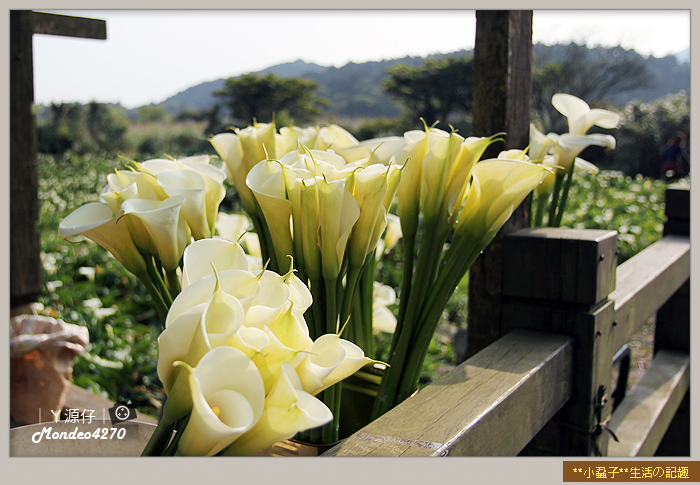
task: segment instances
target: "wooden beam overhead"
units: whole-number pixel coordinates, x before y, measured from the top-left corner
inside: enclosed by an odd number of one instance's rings
[[[105,40],[107,37],[106,20],[70,16],[38,12],[33,12],[33,33],[95,39]]]

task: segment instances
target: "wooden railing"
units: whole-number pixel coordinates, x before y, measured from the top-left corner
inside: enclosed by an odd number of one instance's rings
[[[689,188],[674,186],[667,191],[665,237],[623,264],[617,265],[617,232],[544,228],[522,230],[505,237],[502,316],[502,337],[444,376],[324,454],[328,456],[491,456],[536,455],[581,456],[592,455],[625,456],[662,454],[689,455],[689,281],[690,277],[689,208]],[[614,406],[611,398],[613,357],[648,320],[656,314],[654,358],[636,385]]]

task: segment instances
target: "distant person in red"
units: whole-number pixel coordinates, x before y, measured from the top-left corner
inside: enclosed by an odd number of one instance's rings
[[[686,166],[690,163],[688,157],[686,150],[686,138],[684,132],[670,138],[664,149],[661,167],[661,177],[667,179],[673,179],[682,177],[687,174]]]

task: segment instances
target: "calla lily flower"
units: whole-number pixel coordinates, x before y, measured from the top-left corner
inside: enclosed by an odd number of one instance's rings
[[[157,182],[156,178],[152,173],[148,173],[132,170],[116,170],[115,173],[107,175],[107,185],[103,192],[111,191],[116,192],[122,191],[135,183],[136,189],[136,194],[129,198],[137,198],[153,200],[163,200],[168,197],[164,190]]]
[[[345,187],[345,180],[327,181],[325,178],[318,183],[319,205],[319,242],[322,260],[322,275],[329,280],[334,280],[339,274],[350,232],[360,215],[360,209],[358,203],[353,196]]]
[[[350,147],[359,145],[359,141],[350,133],[338,125],[332,124],[331,125],[322,127],[319,131],[319,149],[324,150],[330,149],[335,150],[342,148]]]
[[[309,336],[309,330],[307,325],[301,314],[294,311],[294,305],[290,300],[286,311],[277,317],[278,318],[269,325],[269,328],[284,346],[299,351],[306,351],[312,347],[313,342]]]
[[[222,454],[227,455],[250,455],[279,441],[290,438],[298,432],[324,425],[334,419],[331,411],[320,401],[301,389],[301,384],[292,367],[285,363],[274,385],[267,396],[264,409],[261,417],[253,428],[231,444]]]
[[[180,218],[180,208],[185,200],[183,196],[179,195],[168,198],[162,202],[142,199],[128,199],[122,205],[122,211],[129,217],[134,217],[138,218],[147,231],[158,253],[153,256],[157,256],[166,270],[171,271],[177,268],[185,248],[190,241],[190,234],[184,218]]]
[[[173,169],[158,173],[157,180],[169,196],[181,195],[184,199],[182,206],[182,213],[195,239],[200,239],[211,237],[213,233],[215,218],[210,222],[207,216],[207,206],[206,202],[207,186],[203,177],[191,170]],[[222,186],[216,185],[221,189],[216,196],[220,204],[225,194]],[[215,207],[218,209],[218,202]]]
[[[471,137],[466,139],[455,133],[449,134],[442,130],[426,127],[425,132],[414,131],[406,132],[407,146],[396,154],[393,159],[400,163],[406,161],[398,188],[398,206],[404,234],[414,233],[417,229],[418,215],[422,199],[423,215],[426,223],[436,224],[441,234],[450,230],[456,219],[459,207],[466,189],[471,169],[495,137],[485,138]]]
[[[131,233],[125,221],[120,221],[118,217],[114,217],[112,211],[108,205],[98,202],[96,203],[89,203],[76,210],[60,222],[58,232],[60,237],[67,238],[78,234],[82,234],[107,250],[129,271],[137,275],[146,274],[146,266],[144,260],[133,241]]]
[[[429,139],[425,132],[417,131],[413,131],[405,133],[406,146],[400,150],[392,157],[392,161],[403,167],[403,172],[397,190],[398,208],[403,234],[413,234],[417,231],[420,205],[420,198],[422,179],[422,161],[429,147]]]
[[[218,271],[222,271],[234,269],[241,270],[249,270],[248,261],[245,253],[239,244],[225,239],[213,238],[199,240],[191,244],[185,249],[183,257],[183,269],[181,283],[182,289],[204,277],[214,274],[214,267]]]
[[[292,209],[290,201],[286,198],[285,181],[283,167],[279,161],[265,160],[253,166],[246,180],[248,187],[252,190],[266,220],[272,240],[278,264],[287,259],[287,255],[293,254],[293,247],[291,231],[291,221]]]
[[[530,146],[528,151],[530,159],[534,161],[541,160],[549,153],[552,146],[557,140],[557,135],[552,133],[545,135],[536,128],[534,124],[530,124],[530,130],[529,134],[530,140]]]
[[[478,162],[472,170],[472,182],[466,197],[455,232],[455,241],[466,237],[473,241],[481,241],[478,245],[482,246],[488,243],[507,220],[515,209],[522,201],[544,178],[550,170],[545,166],[522,161],[493,159]]]
[[[322,387],[314,392],[314,395],[324,390],[348,377],[356,372],[366,365],[371,363],[378,362],[373,359],[366,357],[361,348],[355,344],[347,340],[338,338],[338,341],[345,351],[345,356],[338,366],[334,367],[329,375],[322,379]]]
[[[251,221],[245,215],[239,214],[229,214],[220,212],[218,215],[216,225],[216,230],[219,236],[236,241],[251,228]]]
[[[341,339],[336,334],[326,334],[319,337],[313,344],[309,350],[307,355],[296,368],[304,390],[311,394],[316,394],[322,390],[323,386],[323,380],[327,378],[335,368],[342,363],[346,356],[346,351],[344,347],[340,342]]]
[[[349,260],[351,265],[361,266],[364,262],[367,255],[374,251],[378,241],[386,226],[386,210],[383,204],[388,188],[388,168],[383,165],[371,165],[366,168],[361,168],[354,172],[347,182],[352,182],[352,193],[359,206],[359,216],[353,227],[351,236],[348,243]]]
[[[387,216],[386,230],[383,239],[380,239],[377,246],[377,258],[394,248],[402,236],[400,220],[398,216],[389,213]]]
[[[244,318],[244,308],[238,299],[223,291],[218,285],[207,302],[196,304],[188,309],[171,322],[159,337],[159,350],[158,373],[168,393],[174,385],[174,380],[178,376],[172,376],[172,364],[176,361],[182,361],[192,366],[196,365],[203,356],[213,348],[231,344],[235,335],[242,326]]]
[[[318,140],[319,130],[315,127],[302,128],[294,126],[280,128],[279,135],[276,139],[276,158],[281,158],[287,153],[298,150],[300,144],[309,147],[318,147]]]
[[[296,368],[304,390],[310,394],[315,395],[356,372],[365,365],[375,361],[365,356],[361,348],[335,334],[325,334],[318,338],[309,350],[307,355]]]
[[[568,119],[569,129],[570,134],[585,135],[591,127],[595,125],[609,129],[616,128],[620,121],[620,115],[611,111],[600,109],[591,109],[586,102],[572,95],[563,93],[558,93],[552,96],[552,105]]]
[[[321,275],[321,253],[318,241],[318,232],[320,220],[320,210],[318,190],[318,181],[316,178],[304,179],[300,186],[300,214],[296,217],[300,220],[299,225],[301,232],[296,234],[295,241],[301,240],[301,244],[303,252],[303,267],[306,274],[311,280],[318,280]]]
[[[555,163],[565,171],[569,169],[576,158],[586,147],[593,145],[601,146],[610,149],[615,149],[615,138],[610,135],[597,134],[579,135],[567,133],[562,135],[553,135],[556,141],[552,146],[551,150],[555,158]]]
[[[397,324],[397,320],[393,313],[386,307],[396,303],[396,293],[393,288],[375,281],[373,287],[373,315],[372,326],[374,334],[385,333],[394,333]]]
[[[166,329],[180,316],[200,304],[207,303],[218,286],[223,291],[237,298],[247,312],[260,291],[259,277],[246,270],[233,270],[219,271],[215,274],[203,277],[192,283],[180,292],[173,302],[168,313],[165,324]]]
[[[205,355],[194,369],[186,365],[180,364],[189,371],[189,384],[193,406],[190,418],[179,442],[178,452],[183,455],[198,456],[211,456],[220,452],[256,424],[262,415],[265,407],[265,397],[263,384],[259,373],[252,361],[239,350],[231,347],[217,347]]]

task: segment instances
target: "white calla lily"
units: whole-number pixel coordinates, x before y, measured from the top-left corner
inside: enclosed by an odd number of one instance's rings
[[[552,105],[568,119],[569,131],[572,134],[582,135],[587,133],[590,128],[595,125],[608,129],[616,128],[620,121],[620,115],[611,111],[600,109],[591,109],[586,102],[572,95],[563,93],[558,93],[552,96]]]
[[[291,230],[291,203],[286,197],[284,172],[280,162],[271,160],[263,160],[251,169],[246,180],[248,187],[252,190],[266,220],[272,240],[278,265],[287,259],[287,255],[293,254],[293,248]]]
[[[345,187],[345,180],[327,181],[325,178],[318,183],[319,205],[319,243],[321,251],[322,273],[325,279],[334,280],[339,274],[349,236],[352,228],[360,216],[360,209],[358,203],[353,196]]]
[[[129,271],[137,275],[142,275],[147,271],[144,260],[133,241],[131,233],[125,221],[120,221],[118,217],[114,217],[111,208],[106,204],[97,202],[84,205],[72,213],[60,222],[58,230],[59,237],[66,238],[80,234],[90,239],[107,250]]]
[[[219,236],[236,241],[251,228],[251,222],[249,218],[241,214],[229,214],[220,212],[217,218],[216,229]]]
[[[479,246],[488,243],[520,203],[544,178],[549,171],[547,167],[540,164],[511,160],[490,159],[482,161],[476,164],[472,171],[472,182],[465,201],[455,232],[454,240],[458,240],[467,237],[474,241],[478,241]]]
[[[203,277],[192,283],[180,292],[173,302],[168,313],[165,324],[166,329],[171,324],[181,315],[187,312],[194,306],[208,302],[218,285],[221,290],[235,297],[243,306],[244,311],[248,311],[254,300],[260,291],[259,278],[248,271],[242,270],[231,270],[221,271],[217,270],[217,274]]]
[[[185,366],[189,371],[189,383],[193,406],[190,418],[179,442],[178,452],[183,455],[196,456],[209,456],[219,453],[256,424],[262,415],[265,405],[264,387],[259,372],[253,363],[243,352],[231,347],[218,347],[205,355],[194,369]]]
[[[574,162],[577,156],[587,147],[593,145],[600,146],[609,149],[614,149],[616,144],[615,138],[610,135],[598,134],[580,135],[568,133],[557,136],[554,135],[556,142],[552,145],[551,152],[555,157],[555,163],[565,171],[569,169]]]
[[[166,270],[171,271],[178,267],[185,248],[190,241],[189,230],[184,219],[180,215],[181,206],[185,200],[183,196],[177,195],[162,201],[156,201],[141,199],[128,199],[122,205],[122,209],[127,216],[138,218],[147,231],[157,251],[157,256]]]
[[[281,440],[289,439],[298,432],[324,425],[334,419],[331,411],[319,400],[300,389],[300,382],[292,367],[284,363],[282,369],[265,401],[265,407],[259,420],[253,428],[238,439],[224,451],[223,455],[250,455]]]
[[[239,244],[229,240],[220,238],[196,240],[185,249],[183,257],[183,268],[181,282],[182,290],[192,283],[206,276],[213,275],[215,271],[233,270],[249,270],[248,260],[245,253]]]

